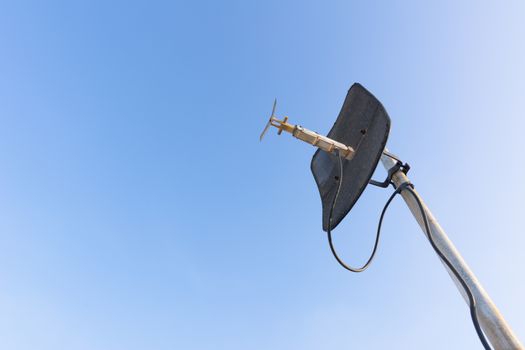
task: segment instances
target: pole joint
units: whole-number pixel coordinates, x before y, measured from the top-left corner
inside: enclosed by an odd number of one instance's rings
[[[383,151],[383,154],[389,157],[395,161],[395,163],[392,167],[387,170],[387,176],[385,180],[381,182],[371,179],[370,178],[369,183],[375,186],[386,188],[391,185],[395,188],[397,188],[393,180],[393,175],[399,171],[403,172],[406,175],[410,169],[410,165],[407,163],[402,161],[396,156],[387,151]]]

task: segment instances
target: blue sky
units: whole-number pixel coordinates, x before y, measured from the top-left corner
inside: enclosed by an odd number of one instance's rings
[[[387,216],[378,257],[369,270],[356,276],[341,269],[331,257],[321,225],[321,202],[308,166],[314,149],[287,136],[268,135],[262,144],[257,139],[277,96],[278,112],[309,128],[326,134],[336,117],[349,86],[357,80],[380,98],[393,120],[388,148],[412,165],[411,179],[521,340],[525,340],[523,200],[525,193],[523,153],[523,103],[525,99],[525,5],[519,1],[488,2],[470,1],[327,2],[237,1],[213,2],[43,2],[19,1],[0,4],[0,321],[0,345],[6,349],[374,349],[472,349],[480,347],[465,304],[402,202],[396,200]],[[379,213],[390,191],[370,188],[334,235],[340,253],[351,262],[361,262],[369,252]]]

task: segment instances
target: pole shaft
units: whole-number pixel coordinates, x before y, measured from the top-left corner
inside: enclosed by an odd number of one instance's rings
[[[483,330],[494,349],[498,350],[525,349],[510,328],[499,311],[459,253],[455,247],[421,198],[416,192],[421,201],[428,220],[434,242],[455,268],[469,287],[476,301],[476,308],[479,322]],[[415,218],[425,234],[425,229],[424,220],[417,203],[410,193],[403,191],[401,195]],[[408,177],[402,171],[398,171],[393,176],[393,181],[397,188],[402,184],[409,181]],[[451,270],[444,264],[447,271],[456,285],[466,302],[469,303],[467,295]],[[383,155],[381,159],[384,166],[387,170],[392,168],[397,162],[388,156]]]

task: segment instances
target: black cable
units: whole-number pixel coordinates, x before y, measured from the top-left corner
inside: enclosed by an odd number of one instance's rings
[[[340,171],[339,182],[336,194],[332,203],[331,209],[329,215],[329,222],[327,232],[328,240],[331,251],[335,258],[342,267],[352,272],[362,272],[368,268],[370,264],[373,260],[377,251],[378,246],[380,238],[381,228],[384,216],[388,207],[396,195],[401,192],[403,188],[399,187],[390,197],[387,201],[382,211],[378,225],[374,246],[370,255],[368,259],[364,265],[360,267],[353,267],[345,263],[338,255],[333,244],[331,231],[333,211],[339,195],[343,178],[343,174],[342,157],[338,157],[339,159]]]
[[[340,259],[336,252],[332,241],[331,228],[333,211],[335,207],[341,188],[343,180],[343,170],[342,157],[338,156],[339,160],[340,175],[338,187],[330,210],[327,234],[330,248],[337,262],[344,268],[353,272],[362,272],[367,268],[372,261],[376,253],[379,241],[382,222],[387,209],[390,204],[397,194],[401,193],[405,188],[409,192],[416,201],[424,222],[426,234],[432,247],[436,253],[446,265],[453,273],[456,278],[460,283],[468,296],[470,313],[475,329],[480,340],[485,350],[492,350],[480,326],[476,310],[476,302],[472,292],[460,274],[448,259],[437,246],[432,238],[431,231],[426,212],[423,207],[422,201],[413,189],[413,185],[409,182],[402,183],[392,194],[387,201],[382,211],[379,222],[374,245],[371,255],[365,264],[359,268],[355,268],[348,265]]]

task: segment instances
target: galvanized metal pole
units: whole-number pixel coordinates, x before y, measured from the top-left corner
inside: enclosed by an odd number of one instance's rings
[[[524,349],[524,347],[513,333],[510,327],[506,322],[501,314],[455,247],[421,198],[419,197],[422,203],[427,216],[434,242],[459,273],[469,287],[476,301],[478,319],[483,330],[494,349],[500,350]],[[401,195],[426,236],[425,230],[424,221],[417,203],[413,196],[407,191],[402,191]],[[404,183],[409,181],[408,177],[400,170],[393,175],[393,182],[397,187]],[[460,283],[446,265],[444,265],[466,302],[469,303],[468,298]],[[395,160],[384,154],[381,159],[384,166],[387,170],[392,168],[395,164]]]

